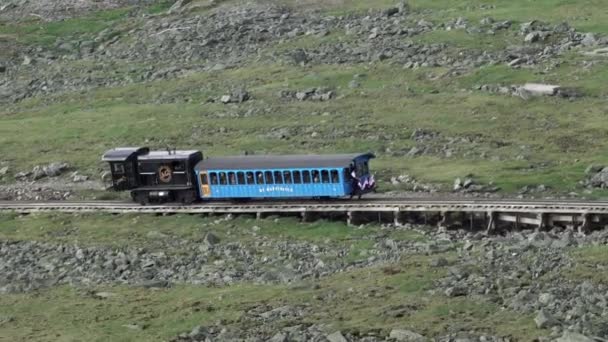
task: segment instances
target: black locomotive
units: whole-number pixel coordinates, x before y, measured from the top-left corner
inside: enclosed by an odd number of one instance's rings
[[[193,170],[195,165],[203,159],[202,152],[193,150],[179,150],[151,151],[146,147],[125,147],[108,150],[101,159],[109,163],[112,176],[113,189],[117,191],[130,191],[134,201],[145,204],[151,201],[175,201],[185,203],[191,203],[197,199],[196,175]]]

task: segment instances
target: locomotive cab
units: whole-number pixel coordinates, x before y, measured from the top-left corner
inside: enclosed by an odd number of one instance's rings
[[[102,160],[109,163],[110,168],[112,185],[111,189],[118,191],[125,191],[137,188],[139,185],[137,174],[137,157],[140,155],[149,153],[149,149],[146,147],[124,147],[122,148],[116,148],[108,151],[103,155]]]

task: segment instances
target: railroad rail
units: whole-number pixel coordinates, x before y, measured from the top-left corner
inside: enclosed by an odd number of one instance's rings
[[[278,201],[223,202],[219,201],[200,203],[190,205],[172,204],[152,205],[142,206],[136,203],[111,201],[63,202],[0,202],[0,212],[13,212],[25,214],[43,212],[83,213],[90,212],[100,212],[116,214],[133,213],[174,214],[254,214],[259,218],[269,214],[290,215],[298,215],[304,220],[311,220],[317,217],[329,216],[346,218],[348,224],[356,224],[371,220],[390,221],[398,225],[404,222],[419,222],[447,227],[455,226],[468,227],[473,229],[482,227],[490,231],[509,226],[517,228],[527,226],[533,226],[540,229],[556,226],[562,226],[583,231],[608,224],[608,202],[589,201],[537,200],[456,200],[405,198],[370,198],[361,200],[306,201],[302,200]]]

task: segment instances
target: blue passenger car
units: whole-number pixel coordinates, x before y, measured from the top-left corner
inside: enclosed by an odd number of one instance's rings
[[[375,182],[369,171],[369,160],[375,157],[372,153],[364,154],[316,155],[274,155],[222,157],[204,159],[195,166],[195,172],[197,176],[199,196],[203,199],[244,199],[267,198],[332,198],[348,196],[360,196],[375,189]]]

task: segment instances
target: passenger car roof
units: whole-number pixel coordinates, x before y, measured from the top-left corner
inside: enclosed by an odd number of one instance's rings
[[[356,159],[370,159],[376,157],[371,153],[360,153],[358,154],[311,155],[260,155],[221,157],[213,157],[200,161],[196,166],[196,170],[243,170],[266,169],[312,168],[328,168],[333,167],[338,168],[347,167]]]

